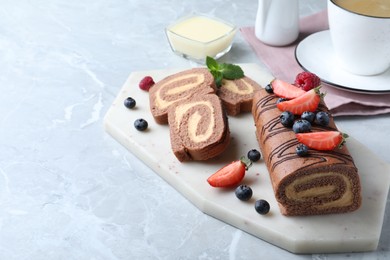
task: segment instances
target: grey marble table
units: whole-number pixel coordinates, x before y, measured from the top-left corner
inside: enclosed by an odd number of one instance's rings
[[[340,254],[294,255],[209,216],[201,212],[151,170],[104,132],[102,121],[105,114],[130,72],[135,71],[192,66],[192,63],[173,54],[165,38],[164,27],[179,17],[194,11],[215,15],[241,26],[254,25],[258,1],[208,0],[197,1],[161,0],[120,0],[116,1],[100,0],[70,1],[60,0],[0,0],[0,259],[237,259],[390,259],[390,240],[389,199],[378,251],[352,254]],[[371,149],[386,162],[390,163],[389,142],[390,116],[382,116],[337,118],[338,125]],[[253,62],[262,65],[242,36],[237,34],[233,50],[222,59],[234,63]],[[326,0],[301,0],[300,5],[301,16],[326,8]]]

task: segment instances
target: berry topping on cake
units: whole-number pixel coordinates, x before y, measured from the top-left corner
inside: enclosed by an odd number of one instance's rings
[[[315,123],[321,126],[328,126],[330,119],[329,114],[327,112],[321,111],[317,113],[315,119]]]
[[[283,111],[285,112],[282,112],[279,118],[282,125],[286,127],[292,127],[294,123],[295,118],[294,114],[288,111]]]
[[[294,133],[303,133],[310,132],[311,130],[311,125],[309,121],[303,119],[299,119],[295,121],[292,127]]]
[[[241,182],[245,175],[245,171],[252,165],[251,161],[244,157],[241,157],[241,159],[233,162],[225,166],[220,169],[215,173],[208,178],[207,180],[210,185],[214,187],[230,187],[238,184]]]
[[[145,91],[149,91],[149,90],[155,83],[152,77],[150,76],[145,76],[139,83],[139,88]]]
[[[335,149],[337,147],[341,148],[342,146],[345,142],[345,139],[349,136],[346,134],[342,133],[338,131],[322,131],[320,132],[300,133],[296,134],[296,136],[299,142],[309,147],[310,148],[317,150],[328,151]]]
[[[316,115],[315,113],[308,111],[304,111],[301,116],[301,119],[307,120],[308,122],[313,123],[315,119]]]
[[[315,112],[321,100],[322,95],[319,91],[320,87],[316,87],[318,88],[313,89],[298,97],[288,101],[278,103],[277,106],[281,111],[289,111],[296,115],[300,115],[304,112],[307,111],[311,112]]]
[[[273,93],[280,97],[288,99],[293,99],[298,97],[304,94],[306,92],[305,91],[297,87],[282,80],[278,79],[274,79],[271,83],[272,89],[273,89]]]
[[[250,200],[253,194],[253,192],[251,188],[249,186],[245,185],[239,185],[235,190],[235,194],[237,198],[243,201],[247,201]]]
[[[308,91],[319,86],[320,86],[321,82],[320,78],[315,74],[310,72],[301,72],[296,76],[295,83],[296,86],[305,91]]]
[[[276,104],[289,100],[285,98],[278,98],[276,102]]]
[[[266,85],[265,89],[267,93],[272,94],[274,93],[272,88],[271,83],[267,85]]]
[[[298,156],[303,157],[307,155],[308,153],[308,147],[306,145],[302,144],[298,144],[296,148],[296,152]]]

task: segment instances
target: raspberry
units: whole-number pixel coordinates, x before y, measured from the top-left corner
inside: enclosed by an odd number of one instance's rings
[[[316,74],[308,72],[301,72],[296,76],[295,83],[296,86],[306,91],[308,91],[319,86],[321,84],[321,80],[320,79]]]
[[[155,83],[152,77],[150,76],[145,76],[139,83],[140,90],[141,89],[145,91],[149,91],[149,90]]]

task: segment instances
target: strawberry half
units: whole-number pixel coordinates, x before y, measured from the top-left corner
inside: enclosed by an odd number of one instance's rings
[[[236,185],[240,183],[244,177],[245,176],[245,172],[251,165],[251,161],[245,158],[246,157],[241,157],[241,159],[233,162],[225,166],[220,169],[215,173],[208,178],[207,180],[210,185],[214,187],[228,187]]]
[[[318,88],[313,89],[294,99],[278,103],[277,106],[281,111],[289,111],[294,114],[296,115],[300,115],[304,112],[306,111],[315,112],[320,102],[323,95],[319,92],[320,87],[316,87]]]
[[[280,97],[288,99],[293,99],[298,97],[306,93],[304,90],[286,82],[279,79],[274,79],[271,83],[272,88],[274,93],[275,94]]]
[[[342,146],[345,142],[345,139],[349,136],[346,134],[342,133],[338,131],[321,131],[323,132],[318,132],[300,133],[296,134],[296,136],[299,142],[313,149],[327,151],[335,149],[337,147],[341,148]]]

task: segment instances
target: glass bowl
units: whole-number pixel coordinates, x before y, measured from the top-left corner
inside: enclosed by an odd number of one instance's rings
[[[193,14],[193,15],[181,18],[166,28],[166,34],[171,48],[173,52],[185,58],[201,63],[205,63],[206,57],[209,56],[215,59],[222,57],[225,54],[231,49],[234,37],[237,31],[237,27],[229,23],[219,19],[205,15],[199,14]]]

